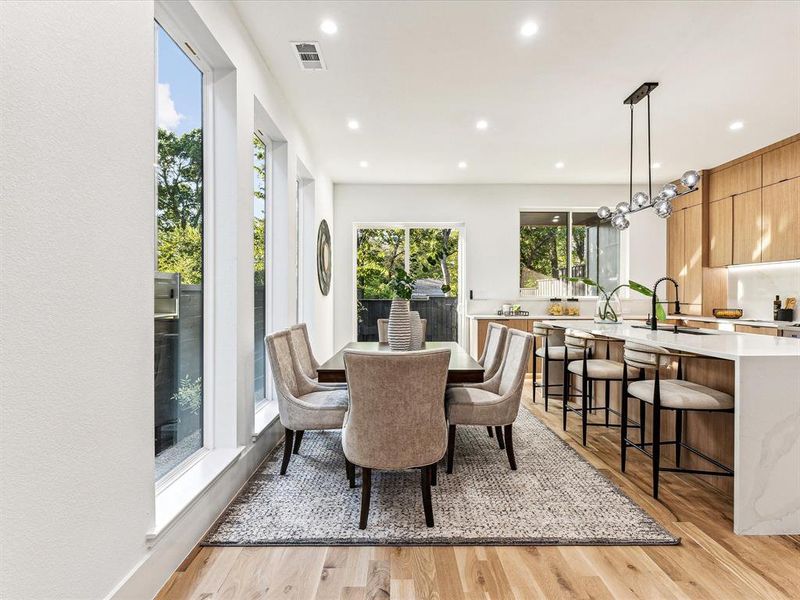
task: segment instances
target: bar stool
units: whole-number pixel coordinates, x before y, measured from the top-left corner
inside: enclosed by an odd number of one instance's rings
[[[627,447],[633,447],[652,459],[653,497],[658,499],[659,475],[661,471],[704,475],[733,476],[733,470],[683,442],[684,411],[707,412],[734,412],[734,398],[730,394],[696,383],[682,380],[682,359],[698,358],[694,354],[671,352],[661,347],[627,341],[623,351],[623,361],[628,365],[654,372],[654,379],[636,381],[629,384],[627,378],[623,381],[622,414],[627,415],[629,395],[640,400],[640,439],[638,444],[627,438],[626,419],[622,419],[620,440],[621,452],[621,471],[625,472]],[[680,468],[682,448],[717,467],[719,471]],[[675,441],[661,441],[661,410],[675,410]],[[660,448],[664,445],[675,445],[675,468],[660,466]],[[645,404],[652,404],[652,442],[646,444],[644,440]],[[673,359],[677,359],[677,378],[661,380],[660,367],[670,367]]]
[[[532,332],[534,338],[543,340],[541,347],[537,348],[533,354],[533,388],[532,401],[536,402],[535,396],[537,388],[542,390],[546,413],[548,409],[549,389],[553,387],[559,387],[563,384],[549,383],[549,367],[551,362],[559,362],[564,361],[565,351],[569,360],[576,360],[582,358],[583,352],[577,349],[567,349],[564,345],[564,329],[547,325],[534,321]],[[539,383],[536,377],[537,367],[537,358],[543,359],[542,376],[543,383]]]
[[[612,408],[610,404],[610,382],[615,381],[622,383],[626,379],[640,379],[644,373],[634,366],[625,367],[624,363],[610,360],[610,343],[624,343],[619,340],[574,329],[567,329],[565,333],[565,348],[578,350],[581,354],[580,360],[564,361],[564,383],[562,420],[563,431],[567,429],[567,413],[571,412],[580,413],[582,424],[582,445],[586,445],[588,426],[619,427],[627,418],[627,413],[622,418],[623,413]],[[582,377],[581,392],[581,408],[570,407],[567,402],[570,385],[570,373]],[[605,406],[595,407],[593,403],[593,389],[595,381],[603,381],[605,385]],[[597,342],[606,342],[605,359],[590,358]],[[587,418],[589,411],[593,414],[597,409],[605,412],[604,423],[589,422]],[[620,424],[609,423],[610,413],[620,416]],[[633,422],[632,428],[641,427],[641,423]]]

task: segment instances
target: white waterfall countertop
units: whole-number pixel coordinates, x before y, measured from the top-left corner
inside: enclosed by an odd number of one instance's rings
[[[598,324],[588,320],[566,322],[557,320],[544,321],[554,327],[571,328],[614,338],[658,345],[670,349],[734,361],[734,532],[741,535],[800,534],[800,405],[800,339],[702,329],[702,333],[692,334],[636,327],[632,323]]]
[[[710,329],[698,329],[696,333],[674,333],[666,328],[653,331],[647,327],[641,327],[642,323],[598,324],[591,320],[577,320],[566,323],[557,319],[544,321],[544,323],[555,327],[572,328],[600,335],[662,346],[668,348],[708,356],[732,360],[743,356],[758,357],[800,357],[800,339],[784,337],[722,331]],[[800,372],[794,374],[796,378],[798,399],[800,401]]]

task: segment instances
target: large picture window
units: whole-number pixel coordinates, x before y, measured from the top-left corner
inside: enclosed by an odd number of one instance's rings
[[[154,317],[155,323],[155,419],[154,428],[155,450],[155,478],[160,479],[203,446],[203,332],[204,252],[203,73],[166,31],[156,22],[157,149],[156,172],[157,202],[155,213],[157,256],[156,260]]]
[[[620,245],[619,232],[608,224],[601,222],[594,213],[566,211],[525,211],[520,214],[520,287],[523,295],[543,297],[584,296],[594,296],[598,292],[595,288],[579,282],[571,282],[569,278],[588,278],[598,283],[606,289],[612,289],[620,282]]]
[[[253,175],[254,179],[253,208],[253,244],[254,266],[254,399],[256,407],[266,399],[266,368],[264,340],[266,332],[266,223],[268,168],[268,145],[257,136],[253,135]]]

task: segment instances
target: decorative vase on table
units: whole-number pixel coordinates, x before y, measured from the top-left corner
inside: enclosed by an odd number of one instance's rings
[[[411,335],[410,350],[417,350],[421,349],[423,341],[422,336],[423,333],[422,328],[422,322],[419,313],[416,311],[409,311],[410,321],[410,331]]]
[[[615,293],[608,297],[600,296],[597,301],[597,308],[595,314],[594,321],[598,323],[618,323],[622,321],[621,308],[621,302]]]
[[[391,350],[396,351],[409,351],[411,344],[411,327],[409,309],[409,301],[404,299],[395,299],[392,301],[388,326],[388,340]]]

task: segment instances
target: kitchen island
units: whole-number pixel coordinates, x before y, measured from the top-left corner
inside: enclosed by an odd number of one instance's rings
[[[544,323],[561,328],[572,328],[621,340],[628,340],[657,345],[670,349],[729,361],[733,374],[732,392],[735,398],[732,433],[734,478],[733,485],[734,533],[748,535],[799,534],[800,530],[800,339],[704,330],[700,333],[676,333],[666,330],[655,331],[641,327],[641,323],[599,324],[589,320],[551,320]],[[704,378],[702,365],[693,377]]]

